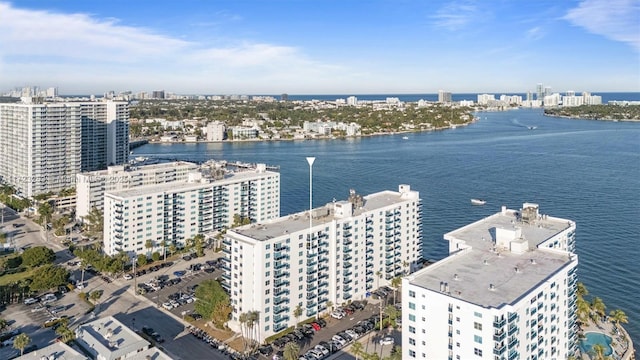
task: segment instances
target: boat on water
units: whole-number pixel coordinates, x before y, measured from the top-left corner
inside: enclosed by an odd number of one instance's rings
[[[534,130],[537,129],[537,126],[528,126],[529,131],[530,130]]]
[[[480,199],[471,199],[471,204],[474,205],[484,205],[486,204],[486,200]]]
[[[408,136],[403,136],[402,139],[404,140],[408,140],[409,139]]]

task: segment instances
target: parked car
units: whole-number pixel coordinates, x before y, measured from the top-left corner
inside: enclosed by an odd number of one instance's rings
[[[344,316],[345,315],[341,312],[338,311],[334,311],[329,315],[333,318],[338,319],[342,319]]]
[[[126,272],[123,276],[123,279],[128,280],[134,279],[133,278],[133,276],[131,274],[127,273]]]
[[[385,337],[381,339],[380,338],[379,343],[381,345],[393,345],[394,343],[395,342],[393,337]]]
[[[24,300],[24,304],[26,305],[30,305],[38,303],[38,299],[34,298],[28,298]]]
[[[315,322],[318,323],[322,328],[326,327],[327,324],[325,320],[323,319],[319,319]]]

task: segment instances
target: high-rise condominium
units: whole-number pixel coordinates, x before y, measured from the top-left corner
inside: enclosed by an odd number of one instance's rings
[[[421,232],[422,220],[419,193],[410,189],[409,185],[400,185],[398,191],[383,191],[362,197],[352,192],[348,200],[333,202],[312,211],[303,212],[267,221],[228,230],[223,241],[225,256],[223,284],[230,292],[233,311],[229,327],[238,331],[241,325],[239,321],[241,313],[258,311],[258,336],[261,340],[294,325],[300,321],[327,311],[329,301],[336,306],[355,300],[365,299],[373,289],[389,284],[392,279],[409,273],[414,269],[422,251]],[[303,310],[299,317],[294,316],[297,306]]]
[[[107,164],[119,164],[127,161],[128,151],[128,128],[129,112],[127,103],[109,102],[64,102],[46,103],[30,98],[23,98],[22,103],[0,104],[0,154],[0,176],[2,180],[15,187],[21,195],[31,197],[38,194],[57,191],[74,186],[76,174],[82,171],[105,168]]]
[[[537,204],[525,203],[521,210],[507,210],[505,206],[500,212],[446,234],[444,238],[449,241],[450,256],[403,279],[402,290],[402,343],[403,359],[565,359],[575,354],[577,342],[576,308],[577,268],[578,260],[575,254],[575,222],[540,214]]]

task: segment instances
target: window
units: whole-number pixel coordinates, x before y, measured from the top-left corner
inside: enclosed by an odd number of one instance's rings
[[[477,317],[482,318],[482,313],[478,312],[474,312],[474,316]]]
[[[408,317],[410,321],[415,321],[415,315],[411,314],[410,313]]]
[[[411,290],[409,290],[409,297],[414,298],[415,298],[415,292]]]
[[[415,334],[415,327],[411,326],[409,326],[409,332]]]
[[[474,354],[478,356],[482,357],[482,350],[477,348],[474,348]]]
[[[417,357],[415,356],[416,354],[414,350],[409,350],[409,356],[413,358]]]
[[[411,302],[409,302],[409,309],[414,310],[415,310],[415,304]]]
[[[474,329],[478,330],[482,330],[482,324],[477,322],[474,322]]]
[[[474,335],[474,342],[481,344],[482,344],[482,337],[478,335]]]
[[[410,345],[414,345],[416,344],[415,339],[411,338],[409,338],[409,343]]]

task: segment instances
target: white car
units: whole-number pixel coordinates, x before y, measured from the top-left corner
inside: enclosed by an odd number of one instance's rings
[[[38,302],[38,299],[34,298],[28,298],[24,300],[24,304],[26,305],[30,305],[35,304]]]
[[[320,352],[325,356],[329,355],[329,350],[320,345],[316,345],[313,349]]]
[[[385,337],[382,339],[380,339],[379,344],[382,345],[393,345],[395,342],[393,337]]]
[[[167,310],[170,310],[174,308],[174,307],[170,302],[166,302],[162,304],[162,307]]]
[[[361,336],[354,331],[350,329],[347,330],[345,330],[345,333],[352,337],[354,340],[359,338]]]
[[[127,273],[123,275],[123,279],[125,280],[129,280],[133,279],[133,276],[131,274]]]
[[[341,319],[345,316],[340,312],[334,311],[329,315],[332,317],[336,319]]]

